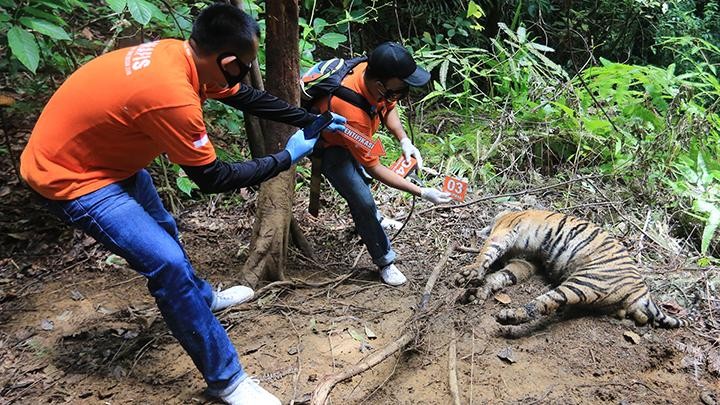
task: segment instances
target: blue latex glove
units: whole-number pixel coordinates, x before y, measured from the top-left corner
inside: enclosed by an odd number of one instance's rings
[[[292,164],[296,164],[299,160],[311,153],[319,137],[315,137],[310,139],[305,139],[303,129],[299,130],[289,138],[284,150],[289,152]]]
[[[347,121],[345,117],[335,113],[331,112],[333,119],[332,121],[327,128],[328,130],[335,131],[345,131],[345,127],[344,125]]]

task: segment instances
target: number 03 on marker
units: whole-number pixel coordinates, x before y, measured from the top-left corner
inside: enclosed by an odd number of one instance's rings
[[[452,199],[460,202],[464,201],[467,192],[468,186],[467,182],[450,176],[445,176],[443,183],[443,187],[442,191],[448,193]]]

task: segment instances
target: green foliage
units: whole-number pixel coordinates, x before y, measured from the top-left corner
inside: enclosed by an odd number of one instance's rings
[[[41,52],[45,53],[64,42],[72,39],[65,29],[69,25],[57,14],[70,13],[75,7],[86,9],[87,5],[79,0],[56,0],[32,1],[19,5],[13,0],[2,0],[0,4],[0,31],[5,33],[6,40],[12,55],[26,68],[35,74],[41,62]]]

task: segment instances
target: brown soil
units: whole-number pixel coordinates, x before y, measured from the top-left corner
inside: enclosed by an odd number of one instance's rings
[[[720,399],[718,350],[720,306],[716,295],[720,282],[714,269],[695,269],[685,254],[675,255],[648,247],[655,245],[633,228],[615,232],[644,264],[648,281],[659,302],[680,302],[693,326],[678,330],[660,330],[581,311],[567,311],[534,329],[509,338],[502,334],[492,315],[505,305],[492,298],[482,307],[446,303],[456,291],[449,281],[453,270],[471,261],[473,254],[454,253],[433,292],[431,321],[423,325],[407,325],[428,275],[450,239],[465,246],[476,243],[475,231],[485,226],[498,208],[493,204],[416,214],[394,244],[410,283],[397,289],[379,283],[366,254],[352,270],[360,246],[343,205],[334,196],[317,221],[305,215],[302,196],[295,210],[317,253],[314,261],[291,249],[288,278],[321,281],[354,271],[356,275],[339,284],[321,288],[275,289],[255,302],[220,314],[247,370],[286,403],[303,401],[323,377],[349,366],[398,337],[407,326],[420,328],[420,339],[405,352],[335,388],[331,396],[333,404],[449,404],[448,375],[448,349],[452,328],[456,328],[458,373],[462,403],[589,404],[709,403]],[[130,268],[107,261],[109,254],[90,239],[62,225],[41,210],[17,184],[9,180],[3,200],[0,281],[0,403],[212,403],[202,392],[205,385],[188,357],[169,334],[141,280]],[[215,284],[231,285],[239,280],[252,227],[252,203],[227,195],[210,210],[207,203],[193,203],[177,216],[187,250],[198,272]],[[546,281],[538,278],[506,290],[514,306],[547,289]],[[572,210],[605,225],[622,223],[607,207]],[[407,212],[409,203],[393,194],[381,196],[385,213]],[[513,363],[497,356],[508,347],[512,351]],[[542,195],[542,201],[554,201],[554,195]],[[538,202],[523,200],[520,204],[539,206]]]

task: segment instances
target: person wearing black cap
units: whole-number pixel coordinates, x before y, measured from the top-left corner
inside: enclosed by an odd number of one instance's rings
[[[349,137],[341,134],[325,131],[322,136],[324,146],[323,155],[322,173],[348,203],[356,228],[364,243],[384,282],[394,286],[405,284],[407,279],[394,263],[396,256],[381,223],[381,218],[367,183],[365,173],[390,187],[411,193],[435,204],[448,203],[450,199],[448,194],[436,189],[420,187],[408,181],[380,163],[379,157],[367,152]],[[366,62],[358,64],[342,79],[342,86],[362,96],[370,105],[370,112],[338,96],[330,96],[314,101],[314,107],[320,111],[330,110],[347,118],[347,128],[367,139],[371,139],[382,122],[399,142],[406,162],[413,156],[417,161],[418,168],[422,170],[422,156],[405,132],[395,106],[397,101],[407,96],[410,88],[424,86],[430,79],[430,74],[418,66],[408,51],[398,43],[386,42],[375,48]],[[316,66],[306,74],[314,74],[318,67]]]

